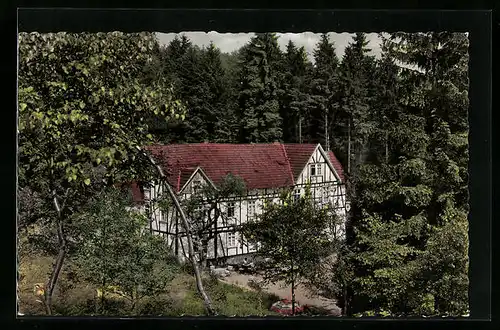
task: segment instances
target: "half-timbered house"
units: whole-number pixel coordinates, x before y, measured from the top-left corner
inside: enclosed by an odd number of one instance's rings
[[[198,144],[176,144],[150,146],[149,150],[166,174],[168,183],[178,195],[180,200],[188,199],[204,185],[217,186],[226,175],[231,174],[242,179],[246,187],[246,193],[242,196],[233,196],[220,201],[221,216],[213,224],[215,235],[208,243],[207,259],[228,260],[254,253],[257,247],[248,245],[238,231],[238,227],[261,212],[264,201],[278,201],[281,191],[285,188],[292,189],[294,198],[298,198],[305,193],[306,185],[310,184],[312,196],[317,204],[329,204],[334,212],[345,219],[347,205],[343,169],[333,152],[324,150],[320,144],[284,144],[280,143],[258,144],[223,144],[202,143]],[[174,207],[166,211],[154,206],[153,202],[165,190],[156,182],[148,185],[134,185],[133,190],[135,200],[142,203],[150,218],[150,228],[153,232],[164,236],[167,241],[180,259],[187,257],[187,243],[181,222]],[[339,232],[344,231],[341,225]]]

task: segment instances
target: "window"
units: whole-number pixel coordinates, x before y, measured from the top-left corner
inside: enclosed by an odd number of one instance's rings
[[[310,192],[312,193],[312,197],[311,195],[314,204],[318,206],[319,205],[321,205],[322,201],[322,194],[316,189],[314,189]]]
[[[139,189],[144,198],[145,201],[150,200],[150,188],[148,184],[146,183],[139,183]]]
[[[301,191],[300,189],[296,189],[295,191],[294,189],[294,201],[298,201],[300,199],[301,195]]]
[[[310,176],[321,176],[322,174],[322,164],[320,163],[310,164]]]
[[[196,180],[192,182],[192,188],[193,194],[195,194],[201,190],[201,182],[200,180]]]
[[[310,167],[310,176],[315,176],[316,174],[316,166],[315,164],[311,164]]]
[[[256,202],[254,201],[250,201],[248,202],[247,217],[249,218],[253,218],[255,216],[256,208]]]
[[[237,246],[236,237],[236,233],[227,233],[227,246],[230,248],[235,247]]]
[[[201,218],[205,218],[206,215],[207,217],[207,211],[205,207],[201,205],[197,205],[194,209],[193,216],[199,219]]]
[[[235,211],[235,203],[233,202],[228,202],[227,205],[227,217],[232,218],[230,217],[234,217]]]
[[[330,200],[327,194],[323,194],[322,199],[322,203],[323,205],[327,205],[330,204]]]

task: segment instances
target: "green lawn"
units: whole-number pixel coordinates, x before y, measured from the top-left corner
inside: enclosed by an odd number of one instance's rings
[[[197,292],[194,277],[185,272],[180,272],[171,283],[167,283],[164,294],[154,297],[147,297],[141,301],[135,313],[130,312],[130,304],[123,298],[117,296],[109,298],[106,304],[106,315],[118,315],[122,316],[137,315],[171,316],[192,315],[204,315],[203,301]],[[279,299],[274,295],[242,289],[207,277],[205,281],[205,285],[215,307],[220,315],[230,316],[267,315],[277,315],[268,310],[271,304]],[[53,304],[54,314],[71,316],[84,315],[101,315],[104,313],[96,312],[97,301],[96,294],[96,287],[78,278],[78,272],[72,268],[71,262],[67,262],[63,269],[54,295]],[[26,315],[45,315],[43,305],[33,293],[34,284],[46,282],[54,258],[43,256],[21,258],[19,269],[21,277],[19,285],[20,311]]]

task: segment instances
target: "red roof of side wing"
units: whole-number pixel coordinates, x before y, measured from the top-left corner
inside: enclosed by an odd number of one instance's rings
[[[336,157],[332,151],[328,151],[328,154],[331,162],[336,171],[340,178],[343,183],[344,181],[344,173],[343,168],[340,162]]]

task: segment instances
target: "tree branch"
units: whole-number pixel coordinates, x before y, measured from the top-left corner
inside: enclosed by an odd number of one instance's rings
[[[59,276],[60,272],[62,268],[66,253],[66,241],[63,228],[62,219],[62,209],[59,205],[55,189],[52,193],[54,206],[57,212],[56,222],[57,228],[57,233],[59,245],[59,250],[57,258],[55,263],[47,286],[45,294],[45,305],[47,314],[50,315],[52,314],[52,308],[51,310],[53,292]]]
[[[186,233],[186,237],[188,242],[188,248],[189,258],[192,264],[194,270],[197,288],[204,301],[206,310],[209,315],[216,315],[216,312],[212,305],[212,302],[205,290],[203,284],[200,270],[196,261],[194,251],[192,238],[189,223],[187,219],[186,215],[183,209],[180,204],[179,200],[167,180],[162,168],[157,164],[151,155],[150,155],[144,150],[137,146],[137,148],[142,155],[146,157],[149,161],[155,168],[160,176],[161,180],[166,188],[168,193],[174,204],[181,218],[181,222],[183,226]]]

